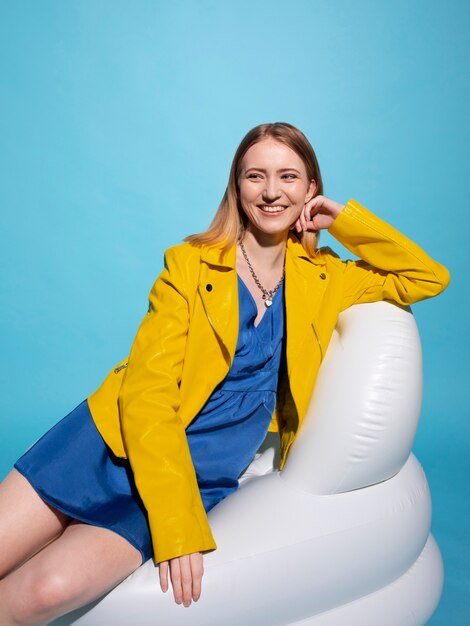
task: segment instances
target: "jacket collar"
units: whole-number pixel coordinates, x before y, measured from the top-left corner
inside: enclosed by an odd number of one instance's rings
[[[312,328],[327,285],[324,255],[313,258],[309,257],[299,240],[294,234],[290,234],[287,241],[285,268],[285,285],[286,319],[289,355],[294,354],[304,346],[306,336],[312,333]],[[231,246],[226,253],[222,255],[222,246],[201,246],[201,269],[198,288],[208,319],[226,350],[227,363],[230,364],[235,351],[238,334],[238,298],[236,264],[236,245]]]
[[[223,243],[211,246],[205,245],[201,246],[201,260],[209,265],[225,267],[231,269],[236,269],[236,245],[234,244],[223,254]],[[293,232],[290,232],[286,244],[286,256],[290,256],[293,259],[303,259],[308,262],[315,265],[325,265],[324,257],[320,254],[315,257],[310,257],[302,245],[300,241]]]

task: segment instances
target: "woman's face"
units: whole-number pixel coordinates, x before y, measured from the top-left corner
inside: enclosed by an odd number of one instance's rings
[[[271,236],[276,240],[287,236],[289,230],[293,226],[306,202],[312,198],[315,192],[316,184],[308,179],[305,166],[301,158],[291,149],[284,144],[276,141],[271,138],[267,138],[251,146],[245,154],[242,160],[240,176],[238,181],[241,206],[249,219],[248,229],[255,233]]]

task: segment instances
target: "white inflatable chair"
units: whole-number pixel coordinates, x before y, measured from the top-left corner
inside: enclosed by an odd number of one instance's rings
[[[443,566],[439,550],[430,532],[431,502],[426,477],[411,450],[421,408],[422,374],[420,340],[412,313],[387,302],[353,306],[341,314],[317,381],[308,413],[282,472],[277,471],[278,434],[270,434],[240,481],[241,489],[210,511],[209,519],[219,549],[206,555],[201,599],[187,608],[175,604],[171,589],[164,595],[159,586],[158,570],[151,559],[102,599],[53,622],[55,626],[285,626],[421,626],[431,617],[439,601],[443,583]]]

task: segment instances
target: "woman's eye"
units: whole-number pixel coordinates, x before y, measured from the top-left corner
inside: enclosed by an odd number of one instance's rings
[[[290,173],[286,173],[288,174],[284,174],[280,177],[283,179],[292,180],[297,178],[296,174]],[[260,179],[261,177],[262,176],[258,173],[251,173],[247,175],[248,180],[249,179]]]

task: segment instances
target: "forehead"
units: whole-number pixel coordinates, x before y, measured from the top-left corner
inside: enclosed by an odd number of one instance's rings
[[[305,166],[301,158],[296,152],[286,145],[271,138],[260,141],[250,147],[243,157],[241,165],[243,170],[251,168],[269,169],[294,168],[306,174]]]

